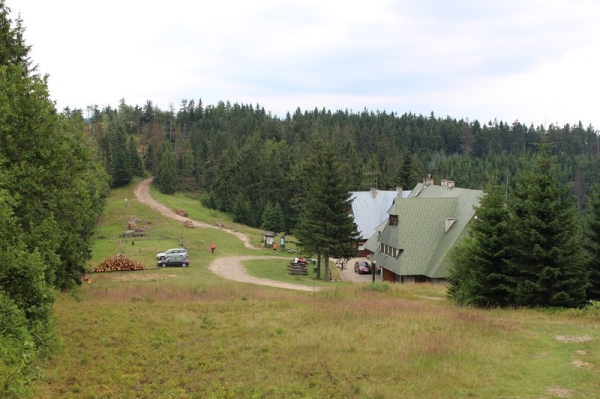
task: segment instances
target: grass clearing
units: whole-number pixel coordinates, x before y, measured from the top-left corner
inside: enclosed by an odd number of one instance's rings
[[[60,333],[63,338],[63,349],[51,360],[39,362],[40,374],[34,386],[34,398],[481,398],[551,398],[569,394],[571,398],[600,398],[600,316],[598,312],[519,309],[480,310],[456,307],[446,300],[444,286],[424,285],[324,283],[305,275],[306,283],[286,274],[286,260],[276,259],[244,262],[249,272],[256,276],[297,283],[326,285],[320,292],[301,292],[227,281],[209,272],[208,265],[216,256],[239,255],[269,255],[271,250],[248,250],[233,236],[219,229],[185,229],[183,239],[189,249],[191,267],[155,269],[155,253],[178,245],[182,225],[162,217],[133,200],[128,212],[150,222],[149,234],[132,245],[110,235],[124,229],[124,198],[133,199],[131,188],[114,191],[101,224],[89,268],[120,251],[148,266],[145,271],[90,274],[95,282],[70,293],[59,293],[55,309]],[[180,207],[201,217],[209,212],[190,200]],[[562,340],[558,337],[590,337],[586,340]],[[214,241],[218,252],[212,255],[208,247]],[[214,220],[226,220],[217,214]]]
[[[321,279],[316,279],[316,274],[315,270],[317,266],[316,264],[307,264],[308,275],[290,275],[287,269],[288,261],[281,259],[268,259],[266,260],[254,260],[244,261],[243,265],[248,273],[253,276],[261,278],[266,278],[289,283],[330,287],[331,283],[325,282]],[[330,262],[330,269],[333,274],[331,277],[339,279],[339,270],[334,266],[333,262]],[[321,265],[321,277],[324,273],[324,267]]]

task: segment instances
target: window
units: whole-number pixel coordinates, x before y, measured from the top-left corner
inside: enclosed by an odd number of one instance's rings
[[[390,215],[389,218],[389,225],[392,226],[398,226],[398,216],[396,215]]]
[[[396,258],[397,256],[400,252],[400,250],[394,247],[382,243],[380,246],[380,252],[388,256]]]

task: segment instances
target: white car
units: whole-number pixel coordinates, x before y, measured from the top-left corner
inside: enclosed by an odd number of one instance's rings
[[[157,260],[163,260],[172,255],[182,255],[187,258],[187,250],[183,248],[173,248],[161,253],[157,254],[156,257]]]

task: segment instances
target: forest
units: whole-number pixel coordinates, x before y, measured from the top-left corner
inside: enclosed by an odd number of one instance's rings
[[[302,178],[300,164],[308,157],[312,142],[321,140],[331,143],[342,163],[349,190],[358,191],[373,187],[383,190],[410,189],[430,171],[436,179],[454,180],[459,187],[482,189],[491,173],[497,173],[506,190],[513,188],[517,170],[527,168],[538,149],[542,136],[551,144],[550,152],[557,160],[559,181],[570,186],[581,215],[588,214],[587,198],[593,185],[598,182],[598,157],[600,153],[600,139],[596,128],[578,123],[574,125],[528,126],[519,122],[460,120],[408,113],[400,114],[366,110],[360,111],[315,109],[311,111],[298,109],[281,119],[272,115],[259,105],[219,102],[215,105],[204,105],[202,101],[182,100],[177,111],[173,105],[163,111],[149,100],[143,105],[129,105],[121,98],[118,108],[91,106],[85,110],[65,111],[85,119],[87,130],[97,141],[100,156],[114,187],[127,184],[132,176],[142,174],[145,169],[156,177],[155,182],[163,192],[185,191],[198,196],[205,205],[232,214],[236,221],[255,227],[261,227],[264,210],[282,209],[286,231],[293,230],[297,222],[297,211],[294,206]]]

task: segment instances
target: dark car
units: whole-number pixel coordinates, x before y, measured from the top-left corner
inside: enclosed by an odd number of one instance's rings
[[[354,266],[354,271],[355,273],[364,274],[368,274],[372,272],[372,269],[370,263],[365,261],[357,261]]]
[[[185,267],[189,266],[189,261],[187,257],[187,254],[186,256],[182,255],[173,255],[166,258],[167,259],[162,259],[158,261],[158,267],[178,266]]]

